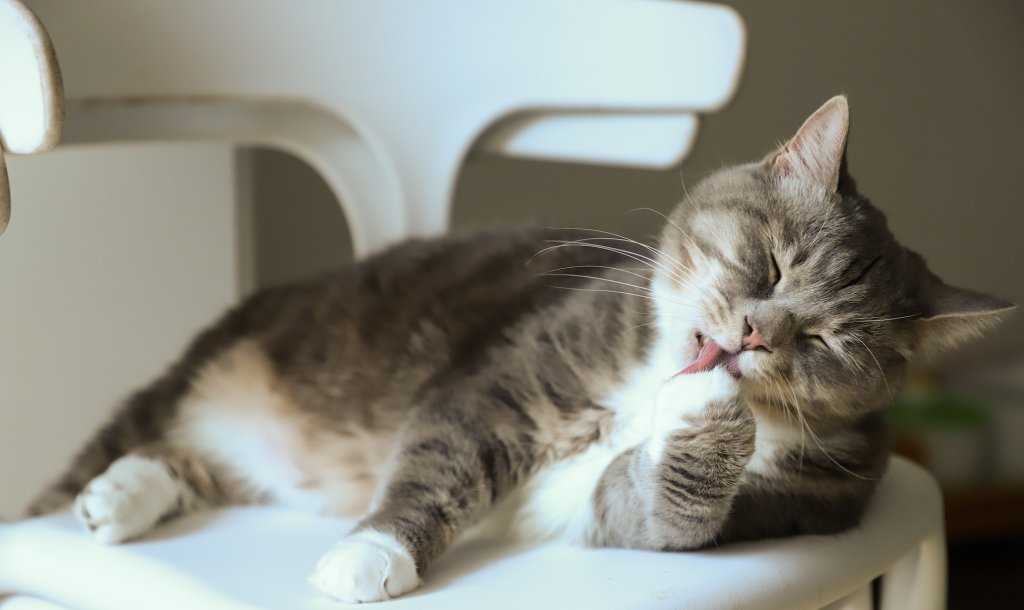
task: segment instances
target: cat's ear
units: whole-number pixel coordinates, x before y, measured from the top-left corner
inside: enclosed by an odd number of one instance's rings
[[[849,123],[849,109],[845,96],[840,95],[829,100],[807,119],[792,139],[765,160],[766,165],[782,175],[824,187],[831,193],[837,192],[846,145]]]
[[[917,351],[927,358],[980,336],[1001,321],[1017,307],[1013,303],[973,291],[949,286],[929,272],[920,289],[920,299],[924,309],[917,321],[919,336]]]

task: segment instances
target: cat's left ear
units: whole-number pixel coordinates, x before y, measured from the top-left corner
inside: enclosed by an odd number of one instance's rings
[[[849,109],[845,96],[840,95],[829,100],[807,119],[792,139],[765,160],[766,165],[782,175],[826,188],[829,193],[837,192],[843,162],[849,125]]]
[[[917,352],[927,357],[932,356],[980,336],[1000,322],[1015,309],[1016,305],[1010,302],[973,291],[949,286],[929,272],[920,289],[920,298],[924,308],[916,322],[919,333]]]

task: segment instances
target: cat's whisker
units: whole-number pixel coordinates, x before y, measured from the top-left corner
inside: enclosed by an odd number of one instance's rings
[[[707,294],[705,290],[680,275],[672,269],[663,263],[654,259],[626,250],[602,244],[593,243],[589,239],[571,241],[557,240],[560,243],[545,250],[549,251],[555,248],[574,245],[582,247],[589,247],[613,252],[621,254],[646,265],[656,271],[662,271],[680,283],[687,286],[696,291]],[[595,238],[593,239],[612,240],[614,238]]]
[[[801,425],[800,429],[801,433],[800,460],[799,472],[801,472],[805,457],[806,443],[806,426]],[[796,401],[794,411],[798,414],[798,419],[803,420],[802,412],[799,411],[799,402]]]
[[[705,254],[693,240],[686,231],[683,230],[678,224],[663,213],[650,207],[640,207],[630,211],[629,213],[640,211],[647,211],[655,214],[659,216],[676,229],[682,237],[686,239],[695,249],[704,261],[706,265],[710,265],[709,260]]]
[[[905,319],[915,318],[923,314],[920,313],[906,315],[887,318],[877,318],[873,319],[869,318],[855,318],[857,317],[850,318],[850,321],[860,323],[881,323]]]
[[[707,294],[704,289],[690,281],[687,275],[693,271],[690,267],[659,249],[614,233],[603,231],[602,232],[617,236],[616,238],[600,237],[577,240],[582,245],[594,241],[624,241],[642,246],[668,260],[671,264],[657,259],[639,255],[665,272],[673,278],[696,291]],[[619,252],[626,253],[629,251],[615,249]]]
[[[585,238],[575,241],[585,243],[608,241],[621,241],[638,245],[650,250],[654,254],[659,255],[669,260],[674,265],[670,265],[663,261],[637,253],[633,253],[642,257],[653,264],[658,265],[668,273],[672,272],[677,273],[676,278],[683,279],[683,274],[693,271],[681,262],[659,249],[629,238],[616,236],[618,237],[599,237]],[[622,252],[629,252],[627,249]]]
[[[792,394],[797,407],[797,411],[803,424],[811,438],[816,444],[824,456],[838,468],[844,472],[850,475],[863,480],[877,480],[877,477],[868,477],[852,471],[847,468],[840,463],[829,453],[820,439],[811,427],[809,423],[803,415],[796,392],[791,380],[787,377],[783,377],[789,385]]]
[[[800,452],[798,472],[802,473],[802,468],[805,456],[806,434],[802,419],[798,410],[798,403],[794,402],[791,403],[785,393],[784,388],[781,383],[776,379],[771,379],[773,386],[778,392],[778,398],[785,414],[787,422],[792,418],[795,424],[799,427],[801,436],[800,443]]]
[[[652,321],[643,323],[635,325],[631,328],[635,330],[636,329],[641,328],[647,326],[651,326],[659,324],[659,320],[654,320]]]
[[[603,293],[611,293],[625,295],[645,299],[652,301],[657,301],[654,298],[646,295],[637,294],[624,291],[606,289],[575,287],[564,286],[546,285],[546,287],[555,289],[579,291]]]
[[[768,377],[765,382],[770,382],[773,386],[765,388],[765,397],[768,401],[768,405],[771,410],[781,412],[785,417],[788,424],[789,419],[789,414],[785,408],[785,405],[780,402],[777,406],[774,401],[779,397],[775,394],[774,381]]]
[[[599,276],[593,276],[580,274],[554,273],[541,273],[537,275],[548,277],[572,277],[607,282],[643,291],[649,294],[654,294],[653,290],[642,286]],[[664,295],[659,295],[657,300],[665,300],[682,307],[696,309],[688,304],[671,298]]]
[[[648,244],[620,234],[606,230],[575,227],[557,227],[556,230],[560,229],[582,231],[588,231],[614,237],[617,240],[622,240],[642,247],[669,260],[675,264],[679,270],[686,271],[691,270],[683,263],[657,247]],[[589,238],[592,239],[603,239],[601,238]]]
[[[790,381],[790,388],[794,397],[794,401],[789,409],[794,413],[797,425],[799,426],[801,435],[800,454],[798,472],[802,474],[802,469],[805,457],[806,437],[805,423],[802,414],[799,410],[799,403],[796,399],[795,392]],[[783,403],[789,405],[788,400],[784,393],[784,389],[780,381],[774,380],[778,387],[781,399]]]
[[[672,269],[660,262],[644,255],[604,244],[592,243],[596,239],[604,240],[619,241],[615,238],[587,238],[579,240],[548,240],[557,244],[538,252],[537,256],[558,248],[571,246],[590,247],[621,254],[648,266],[653,269],[660,270],[678,280],[682,282],[687,281],[680,276],[676,275]]]
[[[815,237],[811,240],[810,245],[813,246],[817,245],[818,241],[821,236],[823,231],[831,216],[830,212],[827,208],[823,216],[822,221],[817,232],[816,231]]]
[[[877,358],[871,349],[867,345],[865,342],[855,335],[851,335],[851,337],[860,343],[865,349],[874,361],[878,369],[879,374],[884,383],[889,396],[890,402],[894,401],[894,396],[885,374]]]
[[[652,290],[646,287],[631,283],[604,277],[583,274],[548,272],[544,272],[537,275],[544,277],[569,277],[607,282],[624,286],[640,290],[646,293],[653,293]]]
[[[552,269],[541,273],[538,275],[543,275],[548,273],[566,271],[576,269],[602,269],[621,272],[640,278],[644,280],[649,280],[649,276],[633,271],[617,267],[597,265],[573,265]]]

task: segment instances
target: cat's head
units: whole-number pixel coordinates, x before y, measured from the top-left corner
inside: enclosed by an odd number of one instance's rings
[[[854,415],[858,410],[876,408],[891,399],[907,362],[917,355],[934,353],[956,345],[990,327],[1014,307],[1008,302],[946,285],[928,269],[921,256],[901,246],[889,231],[883,214],[859,193],[846,171],[845,151],[849,119],[847,99],[835,96],[809,117],[793,138],[761,162],[719,170],[693,187],[672,215],[663,232],[654,287],[663,337],[677,342],[682,363],[697,361],[703,345],[712,340],[725,351],[718,356],[702,355],[728,365],[741,376],[741,388],[765,408],[798,402],[807,416]]]

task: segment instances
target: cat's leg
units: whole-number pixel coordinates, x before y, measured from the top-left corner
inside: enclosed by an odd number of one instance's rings
[[[746,466],[754,450],[755,424],[752,413],[740,398],[737,383],[724,369],[715,369],[709,372],[680,376],[667,383],[658,400],[654,433],[646,443],[624,452],[609,465],[598,484],[593,498],[594,514],[590,538],[593,544],[660,550],[673,550],[699,548],[714,543],[728,516]]]
[[[161,521],[184,514],[198,507],[225,503],[229,499],[209,464],[204,460],[167,444],[156,444],[142,447],[117,459],[101,474],[88,483],[75,499],[74,512],[96,540],[105,543],[118,543],[141,536]]]
[[[497,417],[486,425],[469,410],[460,411],[454,407],[443,411],[438,409],[416,415],[408,424],[374,508],[353,531],[322,558],[310,581],[326,595],[345,602],[374,602],[401,595],[417,587],[424,570],[459,534],[477,522],[498,497],[516,480],[517,474],[527,468],[529,460],[527,442],[515,427]],[[479,412],[483,412],[487,405],[480,405]]]

